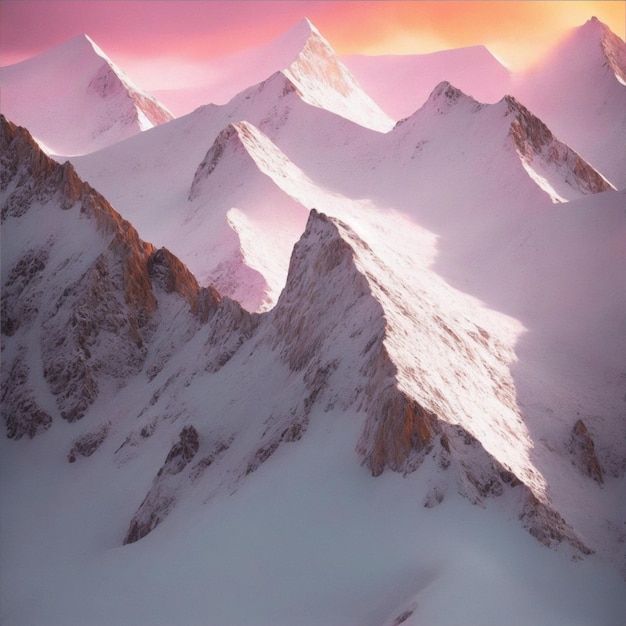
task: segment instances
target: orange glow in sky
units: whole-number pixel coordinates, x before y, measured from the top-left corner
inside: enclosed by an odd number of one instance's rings
[[[349,3],[338,3],[348,5],[337,9],[336,13],[323,31],[338,53],[391,54],[426,53],[444,49],[483,44],[511,69],[516,70],[527,66],[548,50],[570,29],[581,25],[595,15],[624,40],[626,24],[626,2],[614,1],[465,1],[413,2],[391,1],[363,3],[364,10],[355,15],[351,14]],[[349,20],[352,24],[350,31],[341,26]]]
[[[28,0],[0,0],[0,65],[7,65],[29,57],[81,33],[88,34],[141,85],[148,89],[175,87],[197,75],[198,71],[210,71],[210,59],[269,42],[287,30],[306,15],[329,41],[338,54],[411,54],[483,44],[510,69],[517,70],[529,65],[556,43],[570,29],[581,25],[595,15],[623,39],[625,35],[626,1],[498,1],[342,1],[274,1],[248,0],[212,1],[62,0],[47,2]]]

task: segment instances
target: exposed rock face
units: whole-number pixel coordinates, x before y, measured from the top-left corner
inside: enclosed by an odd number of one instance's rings
[[[386,466],[395,471],[403,471],[407,469],[407,462],[413,454],[426,454],[431,450],[434,437],[442,430],[436,416],[422,407],[418,402],[410,399],[391,388],[383,395],[372,409],[378,413],[377,419],[368,423],[369,428],[374,427],[376,432],[365,434],[365,438],[373,441],[371,449],[367,454],[366,461],[374,476],[381,475]]]
[[[507,95],[504,99],[508,107],[508,111],[516,117],[511,124],[510,134],[514,141],[520,155],[526,162],[531,162],[535,159],[542,159],[549,163],[564,166],[573,172],[573,179],[568,181],[573,187],[577,187],[584,193],[597,193],[613,189],[611,184],[579,155],[566,145],[557,140],[547,126],[524,106],[514,98]]]
[[[68,461],[73,464],[80,457],[89,457],[97,450],[106,439],[109,431],[109,425],[106,424],[95,432],[87,433],[75,440],[68,454]]]
[[[42,291],[43,270],[45,269],[49,254],[49,250],[44,248],[26,250],[22,256],[11,268],[3,287],[1,310],[1,333],[9,337],[15,334],[21,326],[29,326],[37,316],[38,310],[37,300],[41,297]]]
[[[205,321],[209,310],[212,305],[217,306],[221,300],[220,296],[212,287],[201,290],[196,279],[186,266],[166,248],[161,248],[150,255],[147,262],[148,273],[153,286],[161,289],[166,293],[176,293],[187,301],[193,313]]]
[[[557,511],[542,502],[530,492],[526,497],[520,519],[524,527],[539,541],[549,547],[557,547],[561,542],[565,541],[582,554],[588,555],[593,552],[583,542]]]
[[[2,405],[2,416],[6,425],[7,438],[18,439],[24,436],[32,438],[37,434],[48,429],[52,422],[52,417],[37,403],[30,378],[30,371],[24,361],[25,357],[25,349],[22,349],[9,367],[3,366],[1,405]]]
[[[12,169],[13,178],[6,177],[3,189],[3,207],[8,207],[6,217],[19,218],[39,202],[51,202],[64,211],[75,205],[81,214],[94,220],[94,225],[103,238],[100,252],[77,280],[67,286],[54,302],[46,302],[44,310],[38,311],[45,332],[41,334],[41,351],[45,377],[57,400],[61,416],[70,421],[80,419],[98,394],[98,376],[105,375],[121,380],[140,369],[145,357],[144,343],[150,316],[157,306],[147,271],[147,260],[153,248],[140,241],[134,229],[115,212],[106,200],[79,178],[69,162],[62,166],[45,156],[26,132],[3,120],[2,148]],[[39,301],[49,248],[28,253],[16,262],[4,287],[7,303],[5,307],[5,331],[14,331],[16,324],[30,321],[35,310],[45,304]],[[4,227],[9,231],[13,226],[7,222]],[[16,311],[16,306],[26,310]]]
[[[580,471],[594,480],[599,484],[603,484],[603,472],[596,454],[594,442],[586,426],[582,420],[578,419],[574,425],[569,444],[569,450],[573,461]]]
[[[171,448],[162,467],[158,471],[151,488],[130,523],[128,531],[124,540],[124,544],[134,543],[147,535],[164,519],[176,503],[176,489],[178,482],[174,477],[182,472],[196,455],[199,448],[199,435],[194,426],[187,426],[179,433],[179,439]]]
[[[618,78],[626,85],[626,44],[605,25],[600,22],[595,17],[591,19],[602,28],[603,33],[601,39],[601,47],[610,67]]]
[[[274,345],[293,372],[304,372],[303,382],[318,382],[311,401],[329,406],[361,406],[368,417],[357,450],[365,464],[376,477],[386,469],[406,473],[415,471],[427,456],[432,455],[449,475],[444,484],[434,486],[425,503],[429,508],[444,500],[447,483],[456,483],[457,490],[475,504],[482,504],[486,498],[501,496],[508,489],[518,489],[527,505],[518,512],[526,528],[541,541],[550,545],[563,541],[582,552],[589,552],[576,533],[549,504],[542,494],[535,495],[533,474],[518,476],[489,453],[479,440],[447,413],[446,405],[434,396],[428,406],[401,385],[401,375],[387,344],[395,341],[388,321],[394,311],[385,311],[374,294],[381,287],[372,269],[371,249],[348,225],[312,210],[304,236],[294,248],[287,285],[274,311],[269,314],[275,333]],[[466,342],[435,315],[433,320],[454,353],[455,362],[462,358],[460,346],[473,368],[484,357],[483,367],[490,373],[484,384],[494,385],[504,406],[514,407],[514,391],[493,367],[493,340],[485,338],[486,333],[473,332]],[[284,428],[265,441],[248,467],[253,469],[271,455],[284,439]],[[337,318],[342,320],[341,334],[351,336],[350,359],[333,349]],[[310,413],[305,404],[294,415],[305,428]],[[333,312],[332,326],[328,326],[325,311],[331,307]],[[430,385],[429,376],[424,376],[423,385]]]
[[[3,255],[3,259],[10,267],[2,286],[2,322],[3,352],[10,337],[12,346],[19,345],[21,336],[39,327],[38,336],[44,377],[56,400],[60,416],[69,421],[80,420],[98,395],[104,379],[119,386],[142,369],[150,342],[157,324],[157,291],[176,294],[186,300],[192,313],[205,322],[222,301],[212,289],[201,289],[185,266],[166,250],[156,251],[154,247],[141,241],[133,227],[119,215],[103,197],[78,177],[71,164],[60,165],[44,154],[25,129],[17,127],[2,117],[0,121],[0,152],[2,160],[2,215],[4,234],[27,237],[28,221],[40,219],[67,225],[55,235],[51,233],[37,246],[19,252],[19,256]],[[11,436],[32,435],[49,425],[51,417],[44,411],[32,410],[38,417],[29,425],[18,426],[26,401],[37,404],[22,366],[11,369],[3,382],[13,390],[6,392],[10,407],[5,415]],[[82,243],[74,240],[73,231],[82,232]],[[63,281],[54,280],[54,274],[63,270]],[[53,211],[61,211],[57,218],[52,218]]]
[[[102,374],[120,380],[139,371],[145,357],[142,334],[148,320],[147,311],[140,309],[135,316],[123,298],[124,276],[120,269],[108,255],[101,255],[79,280],[65,290],[53,309],[43,322],[46,332],[41,339],[44,374],[52,392],[57,396],[57,403],[63,418],[71,422],[81,418],[98,394],[98,379]]]
[[[1,216],[3,222],[8,217],[21,217],[28,209],[33,202],[45,200],[62,190],[66,196],[60,199],[60,208],[68,208],[76,198],[73,190],[67,183],[67,169],[72,166],[61,166],[47,157],[25,129],[15,126],[0,114],[0,188],[3,193]]]

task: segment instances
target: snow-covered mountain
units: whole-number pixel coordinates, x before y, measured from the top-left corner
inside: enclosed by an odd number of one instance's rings
[[[172,116],[159,102],[133,84],[130,80],[87,35],[80,35],[52,49],[19,63],[0,68],[0,88],[2,92],[0,110],[4,115],[29,129],[43,148],[50,153],[69,156],[87,153],[117,142],[139,132],[171,120]]]
[[[308,212],[322,192],[312,180],[286,157],[268,138],[283,137],[286,143],[297,141],[298,133],[316,137],[315,144],[311,144],[311,155],[323,167],[329,156],[326,151],[340,135],[347,141],[381,134],[310,103],[284,72],[276,72],[265,81],[249,88],[223,106],[209,105],[168,124],[96,153],[72,160],[82,177],[104,192],[146,238],[176,251],[203,284],[213,282],[224,294],[239,298],[249,310],[263,310],[274,303],[284,283],[290,251],[303,230]],[[267,220],[270,216],[281,225],[278,231],[273,226],[269,237],[262,236],[263,228],[251,236],[249,226],[259,219]],[[200,176],[208,180],[200,185]]]
[[[365,90],[390,116],[397,120],[408,117],[423,105],[434,88],[443,81],[448,81],[481,102],[494,102],[500,99],[510,91],[511,74],[483,45],[416,55],[368,56],[357,55],[342,57],[342,61],[351,71]]]
[[[174,102],[181,101],[180,107],[189,112],[189,102],[196,102],[198,106],[211,103],[224,104],[250,86],[261,83],[277,72],[281,72],[307,103],[327,109],[368,128],[385,131],[393,127],[393,121],[360,86],[350,72],[339,59],[328,42],[308,19],[304,18],[275,41],[239,54],[215,60],[215,65],[219,68],[214,79],[204,86],[181,90],[176,94],[165,94]]]
[[[538,64],[527,72],[514,77],[513,91],[516,96],[544,120],[554,132],[600,171],[617,187],[623,188],[626,184],[626,44],[604,24],[596,18],[592,18],[582,26],[575,29]]]
[[[493,103],[510,93],[547,124],[554,133],[610,180],[618,188],[626,186],[626,113],[626,44],[597,18],[592,18],[584,25],[571,31],[561,42],[530,69],[522,72],[510,72],[495,59],[484,46],[476,46],[421,55],[391,56],[360,56],[346,57],[342,60],[376,102],[395,119],[408,117],[421,106],[438,83],[446,80],[479,101]]]
[[[626,469],[623,356],[626,352],[626,197],[521,100],[509,96],[483,104],[446,81],[437,84],[421,107],[392,128],[367,104],[312,24],[303,20],[256,68],[272,70],[223,105],[210,105],[62,165],[48,157],[28,131],[0,116],[2,414],[7,436],[0,438],[0,622],[19,625],[361,624],[375,626],[431,624],[618,624],[624,622],[624,480]]]

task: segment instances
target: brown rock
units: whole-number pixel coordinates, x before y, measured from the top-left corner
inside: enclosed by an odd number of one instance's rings
[[[582,420],[578,419],[573,427],[569,446],[570,453],[576,466],[586,475],[593,479],[599,484],[603,484],[603,472],[596,454],[594,442],[587,428]]]

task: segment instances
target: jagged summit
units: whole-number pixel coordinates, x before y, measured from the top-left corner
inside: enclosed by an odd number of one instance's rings
[[[442,113],[448,108],[459,106],[469,107],[474,111],[478,110],[483,105],[471,96],[467,94],[447,81],[442,81],[435,87],[424,106],[433,108]]]
[[[139,89],[88,35],[80,34],[45,52],[14,65],[3,68],[0,83],[2,90],[1,110],[10,118],[29,129],[35,138],[52,153],[69,156],[91,152],[173,119],[171,113],[151,96]]]
[[[298,35],[307,34],[306,40],[291,63],[282,70],[285,75],[297,88],[303,99],[309,103],[336,113],[374,130],[387,131],[394,123],[362,89],[347,68],[339,61],[330,45],[306,18],[294,30]]]
[[[236,95],[230,101],[248,99],[280,82],[279,95],[294,92],[306,103],[331,112],[371,129],[383,132],[390,130],[394,122],[363,90],[349,71],[339,60],[329,43],[311,23],[305,18],[281,37],[257,51],[255,57],[259,57],[258,68],[251,80],[254,84]]]
[[[433,90],[428,100],[420,109],[397,125],[393,132],[402,143],[424,145],[429,144],[437,136],[437,144],[450,143],[452,151],[459,150],[465,155],[463,168],[469,168],[470,159],[475,161],[477,167],[491,158],[488,153],[496,154],[504,150],[508,155],[512,152],[517,155],[509,164],[499,163],[500,176],[511,176],[521,184],[525,176],[520,177],[520,164],[536,186],[549,196],[553,202],[560,202],[575,198],[582,194],[596,193],[614,188],[609,181],[578,154],[555,136],[545,123],[513,96],[506,96],[494,104],[479,103],[445,80]]]
[[[594,57],[600,56],[608,65],[610,69],[622,83],[626,85],[626,43],[612,31],[610,27],[594,16],[581,26],[572,30],[556,50],[555,54],[565,56],[576,53]]]

